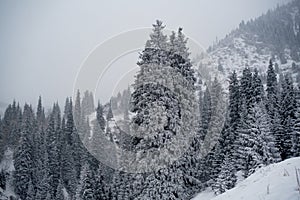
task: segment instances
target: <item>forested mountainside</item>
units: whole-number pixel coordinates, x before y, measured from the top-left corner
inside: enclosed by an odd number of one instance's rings
[[[261,74],[265,74],[269,60],[272,59],[275,65],[276,73],[283,73],[288,72],[294,75],[295,80],[299,81],[300,41],[300,0],[294,0],[287,4],[281,6],[269,11],[261,16],[246,22],[242,21],[237,28],[227,35],[227,36],[208,48],[208,57],[200,62],[200,69],[207,69],[212,75],[216,70],[223,73],[227,78],[229,73],[234,70],[240,75],[244,67],[248,67],[252,70],[256,67]]]
[[[187,45],[187,39],[181,27],[170,35],[164,33],[165,25],[158,19],[153,25],[153,30],[137,61],[139,71],[136,76],[132,92],[129,88],[105,104],[98,103],[96,107],[93,96],[88,90],[82,95],[79,90],[74,101],[68,97],[63,108],[55,102],[50,112],[45,112],[40,96],[35,110],[32,105],[26,104],[22,106],[15,101],[9,105],[0,121],[1,172],[0,176],[1,198],[26,200],[35,199],[125,199],[188,199],[210,187],[216,194],[220,194],[236,186],[238,179],[247,178],[259,168],[291,158],[300,156],[300,93],[297,84],[299,61],[299,41],[298,33],[299,25],[299,1],[293,1],[274,10],[252,21],[244,23],[216,45],[209,49],[206,57],[199,61],[199,70],[195,71]],[[277,44],[278,39],[283,43]]]

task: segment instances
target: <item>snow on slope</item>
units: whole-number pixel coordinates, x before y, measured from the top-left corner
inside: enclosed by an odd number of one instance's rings
[[[263,42],[254,42],[246,35],[242,34],[232,34],[227,37],[225,41],[221,44],[213,51],[208,53],[203,58],[199,60],[198,64],[198,71],[205,80],[213,79],[216,75],[222,84],[223,83],[224,88],[227,89],[228,83],[228,78],[233,71],[236,71],[239,76],[241,76],[242,72],[245,67],[249,67],[253,71],[255,67],[260,74],[266,74],[270,59],[272,58],[274,64],[277,63],[281,72],[284,73],[291,73],[295,79],[296,74],[293,74],[292,63],[294,63],[298,66],[300,66],[300,62],[295,61],[291,58],[289,49],[285,49],[285,53],[286,63],[282,65],[279,58],[276,54],[273,58],[272,57],[273,54],[269,47],[269,45]],[[220,72],[219,66],[223,69]]]
[[[300,200],[300,195],[299,186],[297,186],[296,173],[295,168],[297,168],[300,173],[300,157],[292,158],[279,163],[270,165],[257,170],[256,172],[246,179],[238,183],[236,187],[216,197],[211,190],[207,190],[197,195],[193,200]]]

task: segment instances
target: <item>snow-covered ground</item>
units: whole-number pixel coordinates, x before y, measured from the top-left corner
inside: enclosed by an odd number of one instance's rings
[[[279,163],[270,165],[262,168],[258,170],[248,178],[238,183],[236,187],[216,197],[213,192],[209,189],[197,195],[193,200],[300,200],[300,196],[299,185],[297,185],[296,173],[296,169],[298,170],[299,180],[300,178],[300,157],[292,158]]]

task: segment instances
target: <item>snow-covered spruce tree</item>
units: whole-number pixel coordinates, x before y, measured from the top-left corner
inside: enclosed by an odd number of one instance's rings
[[[36,131],[34,131],[33,138],[33,150],[34,154],[33,155],[32,178],[32,182],[36,191],[39,186],[40,186],[42,179],[40,178],[44,176],[44,170],[47,166],[46,165],[46,155],[47,151],[46,146],[46,136],[45,131],[47,127],[46,118],[45,119],[44,109],[42,105],[42,102],[41,97],[39,97],[37,109],[36,119],[35,126]]]
[[[103,132],[105,129],[105,124],[106,124],[103,114],[103,107],[100,103],[99,101],[98,104],[98,105],[96,109],[96,114],[97,122],[98,122],[101,129]]]
[[[83,115],[82,114],[81,101],[80,92],[81,91],[77,90],[76,99],[75,98],[74,113],[74,119],[76,127],[80,127],[81,123],[83,119],[82,118]]]
[[[258,75],[258,71],[255,67],[254,72],[252,79],[252,87],[254,98],[254,103],[259,103],[264,100],[264,88],[262,82],[262,81],[259,74]]]
[[[86,91],[85,90],[84,95],[82,99],[82,116],[85,117],[88,115],[89,115],[93,112],[94,112],[95,107],[94,106],[94,100],[92,92]]]
[[[146,178],[145,183],[146,184],[140,195],[138,195],[137,199],[141,200],[154,199],[166,199],[170,200],[183,199],[187,199],[188,197],[183,194],[184,190],[182,180],[183,182],[183,175],[177,172],[178,173],[173,173],[171,168],[162,168],[156,172],[151,174]]]
[[[260,153],[262,156],[264,165],[265,164],[269,164],[274,162],[278,162],[281,160],[279,152],[279,150],[276,146],[276,143],[274,134],[272,134],[271,129],[272,131],[272,126],[270,117],[267,113],[265,102],[264,91],[261,79],[258,73],[257,69],[254,70],[254,71],[252,83],[252,87],[254,99],[254,105],[253,110],[255,122],[255,128],[256,126],[259,132],[259,138],[261,145],[261,149]]]
[[[257,73],[255,71],[252,81],[253,82],[248,85],[252,85],[250,89],[254,92],[249,93],[248,99],[253,99],[248,101],[244,100],[241,105],[241,119],[237,129],[237,138],[234,143],[235,146],[233,155],[236,162],[237,170],[242,170],[245,177],[254,172],[255,168],[262,165],[280,161],[278,150],[275,144],[275,140],[274,136],[271,132],[271,127],[275,130],[271,123],[270,116],[266,115],[267,111],[266,112],[265,105],[263,100],[262,85],[260,79]],[[242,77],[241,81],[244,79]],[[275,114],[276,117],[276,111]]]
[[[37,108],[36,115],[36,119],[38,124],[38,128],[40,129],[45,126],[46,121],[45,120],[45,114],[44,109],[42,105],[42,100],[41,96],[39,96]]]
[[[61,165],[62,179],[67,190],[72,197],[75,193],[77,182],[80,176],[81,162],[82,149],[80,139],[78,134],[73,120],[72,103],[71,99],[67,98],[65,107],[66,111],[65,112],[66,124],[64,124],[64,127],[62,139],[62,150]]]
[[[131,107],[131,111],[137,113],[133,120],[133,123],[139,125],[143,124],[148,115],[146,110],[149,110],[149,108],[143,108],[149,104],[156,99],[151,100],[151,87],[155,87],[153,85],[155,81],[153,78],[154,75],[152,71],[156,70],[157,66],[158,65],[166,63],[166,56],[165,54],[167,50],[167,36],[163,34],[163,30],[166,26],[163,26],[161,21],[157,21],[153,26],[153,33],[150,34],[150,39],[146,42],[146,46],[141,55],[140,56],[140,60],[137,64],[140,66],[140,70],[136,77],[134,85],[134,91],[132,95]],[[147,98],[145,98],[141,95],[150,96]]]
[[[3,155],[6,149],[6,147],[11,147],[15,148],[18,144],[19,138],[20,140],[20,135],[22,123],[22,111],[19,105],[14,100],[13,103],[8,105],[7,109],[6,109],[2,120],[1,121],[1,130],[0,134],[1,138],[0,151],[0,159]]]
[[[176,34],[172,34],[169,42],[167,37],[163,32],[164,26],[161,21],[157,21],[153,26],[153,31],[150,35],[150,39],[146,43],[145,49],[142,52],[138,63],[140,70],[136,77],[134,85],[134,91],[131,97],[131,111],[136,114],[132,121],[132,128],[140,139],[136,147],[140,150],[144,149],[146,152],[157,152],[158,158],[161,152],[160,149],[163,148],[169,152],[169,148],[174,148],[181,149],[185,144],[179,144],[185,142],[184,138],[176,138],[187,134],[192,135],[195,130],[195,116],[194,112],[197,108],[197,102],[195,96],[195,80],[194,73],[189,57],[188,49],[186,46],[186,39],[182,32],[181,27]],[[183,183],[168,181],[164,183],[164,179],[156,180],[157,173],[161,173],[165,178],[170,179],[175,176],[177,172],[163,174],[171,171],[169,166],[164,166],[165,170],[149,175],[146,182],[144,191],[149,195],[155,193],[155,191],[163,191],[163,194],[157,196],[163,199],[173,195],[184,198],[184,190],[179,191],[174,195],[171,188],[184,187]],[[168,155],[163,158],[167,164],[172,157]],[[160,184],[150,186],[154,180]],[[177,165],[183,169],[185,165],[182,163]],[[179,145],[171,146],[177,141]],[[147,164],[143,160],[140,164]],[[146,166],[150,168],[156,165]],[[150,179],[151,177],[155,180]]]
[[[108,111],[106,116],[106,120],[109,121],[111,121],[113,118],[112,106],[112,102],[110,99],[110,103],[108,105]]]
[[[64,190],[63,184],[61,180],[59,180],[58,186],[57,186],[55,199],[58,200],[64,200],[65,199],[64,196],[63,188]]]
[[[210,90],[207,86],[205,91],[203,95],[203,100],[201,105],[202,107],[201,112],[202,110],[201,117],[201,126],[202,124],[201,131],[202,129],[201,136],[201,140],[204,140],[206,134],[208,129],[211,117],[211,99]]]
[[[41,177],[39,177],[40,179],[37,185],[36,184],[36,189],[35,200],[42,200],[46,199],[47,195],[50,192],[48,191],[52,191],[52,187],[51,189],[49,183],[50,178],[49,173],[50,170],[48,162],[48,156],[47,151],[44,156],[45,156],[44,161],[44,165],[42,170],[41,168]]]
[[[52,198],[54,198],[56,194],[56,190],[60,177],[60,166],[59,153],[59,149],[61,125],[60,109],[58,105],[59,104],[54,104],[52,114],[51,112],[46,133],[46,137],[47,151],[48,159],[49,177],[49,191],[48,191]]]
[[[94,178],[90,168],[89,164],[85,164],[82,169],[80,176],[80,180],[77,187],[76,196],[76,200],[93,200],[95,199],[94,192]]]
[[[267,73],[267,90],[266,88],[267,96],[267,100],[266,105],[269,116],[270,114],[271,120],[273,120],[274,117],[276,112],[278,112],[279,105],[278,98],[278,85],[276,73],[275,73],[272,60],[270,60],[270,61]],[[272,121],[270,122],[274,123]]]
[[[274,136],[275,136],[276,146],[279,150],[281,152],[282,150],[280,142],[280,140],[282,137],[282,129],[280,121],[279,106],[279,89],[278,85],[277,76],[274,69],[272,60],[270,60],[267,72],[267,78],[266,99],[266,108],[268,113],[270,117],[271,127],[271,131]]]
[[[223,112],[222,110],[225,106],[223,90],[220,83],[216,77],[212,83],[210,91],[211,95],[211,118],[207,132],[207,137],[206,137],[202,146],[202,153],[209,156],[205,158],[208,165],[206,171],[208,170],[208,178],[207,176],[208,181],[207,183],[208,185],[212,184],[215,180],[218,174],[220,169],[220,165],[222,161],[222,154],[221,156],[222,148],[219,143],[223,125]]]
[[[218,188],[220,183],[217,180],[219,173],[223,173],[221,168],[224,162],[225,154],[230,155],[234,154],[234,143],[237,137],[237,128],[240,123],[241,119],[241,104],[240,87],[236,72],[234,70],[229,79],[229,98],[228,113],[222,130],[220,136],[219,140],[212,153],[206,158],[211,160],[208,161],[210,170],[204,174],[204,177],[210,177],[208,184],[214,188]],[[234,162],[233,156],[231,159],[226,162]],[[203,166],[204,170],[207,171],[207,167]]]
[[[221,167],[220,172],[217,177],[213,186],[213,189],[214,191],[217,195],[225,192],[225,191],[230,189],[234,187],[237,179],[235,172],[236,173],[234,165],[229,155],[226,155],[222,163]]]
[[[295,152],[292,152],[293,148],[293,138],[295,138],[293,134],[296,133],[293,131],[294,123],[296,118],[295,113],[296,115],[296,100],[295,93],[292,80],[290,76],[286,75],[285,75],[283,81],[281,85],[280,106],[281,125],[283,129],[283,136],[277,139],[280,141],[280,148],[281,156],[282,160],[292,157]]]
[[[260,144],[260,147],[258,151],[259,153],[262,157],[262,163],[266,165],[276,162],[279,162],[281,159],[279,152],[279,151],[275,145],[275,140],[274,136],[271,132],[271,125],[270,121],[269,116],[266,111],[265,106],[263,102],[260,102],[254,106],[253,111],[255,121],[254,122],[254,129],[258,129],[258,140]]]
[[[28,189],[26,195],[26,200],[31,200],[35,199],[34,196],[35,198],[35,193],[33,184],[31,180],[30,181],[28,184]]]
[[[224,156],[226,152],[229,152],[233,150],[233,144],[236,138],[236,130],[240,121],[241,116],[241,101],[240,92],[239,81],[238,81],[236,72],[235,71],[230,75],[229,80],[229,95],[228,116],[224,125],[224,129],[221,133],[220,141],[221,147],[223,150],[223,154]]]
[[[131,186],[132,186],[131,181],[130,174],[119,171],[115,171],[113,175],[113,179],[111,183],[111,199],[116,200],[130,199],[130,197],[132,190],[133,190]]]
[[[133,190],[131,196],[134,199],[136,199],[142,191],[144,188],[145,179],[145,175],[140,173],[139,173],[135,175],[134,180],[132,184]]]
[[[247,67],[243,70],[243,74],[240,81],[240,85],[241,89],[240,90],[241,104],[243,104],[246,109],[245,111],[247,112],[252,108],[254,101],[254,93],[252,85],[252,74],[249,68]]]
[[[78,89],[77,91],[76,97],[73,110],[74,123],[76,127],[76,131],[77,130],[80,137],[83,140],[85,137],[86,132],[85,131],[85,114],[83,110],[83,104],[82,106],[80,92]],[[82,100],[83,103],[85,103],[85,107],[84,109],[87,109],[87,102],[86,97],[84,101]],[[85,94],[86,96],[86,93]]]
[[[293,142],[293,148],[292,152],[294,152],[294,156],[296,157],[300,156],[300,101],[300,94],[299,87],[296,91],[296,101],[297,109],[296,107],[295,117],[296,117],[293,123],[293,132],[294,130],[293,137],[294,135]]]
[[[106,184],[104,178],[104,173],[101,165],[100,164],[95,175],[95,178],[94,183],[95,181],[94,188],[94,198],[100,200],[109,199],[106,189]]]
[[[34,131],[34,115],[31,107],[27,104],[25,104],[23,113],[22,128],[19,144],[15,152],[14,157],[14,164],[15,170],[14,179],[15,191],[18,196],[22,199],[26,199],[29,186],[30,181],[31,183],[32,177],[32,168],[33,156],[32,147],[33,149],[32,139]]]
[[[248,177],[251,173],[253,173],[256,168],[262,164],[262,158],[258,151],[259,151],[260,146],[259,135],[258,131],[254,124],[255,124],[253,109],[250,109],[247,114],[246,108],[242,108],[242,117],[239,125],[237,129],[237,138],[234,144],[235,148],[233,156],[236,163],[236,167],[237,171],[242,170],[244,177]]]

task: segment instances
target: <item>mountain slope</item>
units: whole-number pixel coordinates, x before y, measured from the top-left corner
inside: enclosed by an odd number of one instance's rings
[[[292,158],[279,163],[270,165],[257,170],[256,172],[246,179],[238,183],[236,187],[220,195],[215,197],[210,191],[206,191],[200,194],[192,200],[242,200],[240,199],[247,200],[300,200],[300,185],[297,184],[296,173],[296,168],[298,171],[298,177],[300,180],[300,157],[295,157],[297,158]]]
[[[221,72],[224,81],[234,69],[239,75],[244,68],[244,67],[248,67],[252,70],[256,67],[261,74],[265,73],[270,59],[272,59],[276,66],[277,73],[289,73],[293,74],[294,78],[300,80],[297,76],[300,76],[300,0],[295,0],[294,1],[270,11],[259,17],[246,23],[242,22],[236,30],[234,30],[223,39],[208,49],[206,57],[199,62],[199,71],[207,73],[212,77]]]

